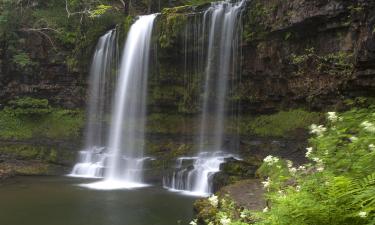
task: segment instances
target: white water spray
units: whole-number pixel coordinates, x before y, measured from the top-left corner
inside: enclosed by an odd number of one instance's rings
[[[144,139],[144,132],[146,112],[146,106],[147,84],[149,69],[150,48],[153,26],[156,15],[141,16],[131,27],[127,39],[122,59],[121,66],[112,113],[112,120],[109,134],[108,151],[109,156],[105,173],[105,179],[102,181],[85,185],[90,188],[110,190],[111,189],[130,188],[146,186],[143,183],[143,163],[147,158],[143,157]]]
[[[99,178],[103,176],[105,165],[105,161],[107,157],[104,146],[106,141],[104,135],[106,130],[104,125],[105,117],[109,110],[112,96],[111,86],[113,77],[113,68],[117,68],[117,51],[116,30],[111,30],[101,37],[98,42],[94,55],[90,72],[89,89],[89,97],[87,115],[85,147],[82,151],[79,152],[79,162],[74,167],[70,175],[74,177]]]
[[[165,177],[163,181],[165,187],[175,190],[182,190],[191,194],[198,195],[207,195],[212,193],[212,178],[214,174],[220,171],[220,165],[225,162],[225,159],[233,156],[223,149],[224,130],[227,90],[229,76],[231,69],[233,52],[237,49],[234,49],[237,32],[236,30],[239,14],[244,4],[245,0],[236,3],[232,3],[228,1],[212,3],[211,7],[204,13],[203,22],[203,27],[208,21],[209,25],[208,46],[207,60],[205,72],[206,77],[204,89],[203,106],[199,140],[199,154],[195,157],[190,158],[193,162],[193,169],[183,168],[185,167],[177,168],[177,172],[173,173],[172,177]]]

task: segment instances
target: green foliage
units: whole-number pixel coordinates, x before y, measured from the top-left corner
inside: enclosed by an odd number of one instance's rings
[[[50,107],[47,99],[37,99],[29,97],[25,97],[23,98],[18,98],[9,102],[7,107],[5,109],[8,113],[12,113],[16,116],[42,116],[51,112],[51,107]]]
[[[228,196],[224,196],[220,197],[214,195],[210,197],[211,198],[198,200],[194,205],[195,208],[198,213],[197,219],[192,221],[196,224],[222,225],[244,225],[249,224],[250,221],[248,217],[246,217],[250,212],[241,208],[236,206],[235,202]]]
[[[91,52],[98,39],[103,33],[117,24],[121,24],[123,19],[123,14],[122,9],[110,5],[113,1],[105,0],[98,1],[94,0],[68,0],[68,13],[65,5],[65,1],[57,0],[51,0],[49,1],[40,1],[35,4],[25,4],[25,1],[0,1],[0,40],[7,47],[4,52],[19,71],[31,73],[30,69],[36,70],[35,66],[38,65],[38,59],[33,59],[28,52],[31,51],[25,40],[37,37],[44,41],[44,46],[50,47],[45,50],[51,51],[51,62],[61,64],[66,63],[68,67],[69,71],[85,71],[91,56]]]
[[[249,9],[245,14],[244,26],[243,35],[244,40],[249,42],[252,41],[262,39],[269,33],[269,30],[265,22],[267,17],[269,17],[276,9],[276,5],[268,6],[263,1],[259,2],[254,1],[253,7],[249,7]]]
[[[247,123],[242,123],[241,133],[248,133],[257,135],[262,136],[271,136],[284,137],[292,135],[296,130],[300,129],[304,129],[310,124],[319,122],[322,117],[321,113],[314,112],[310,112],[300,109],[295,109],[293,110],[285,111],[281,111],[275,114],[269,115],[263,115],[253,118],[248,119]]]
[[[103,4],[99,5],[95,8],[95,9],[91,11],[89,16],[92,18],[97,17],[98,17],[104,14],[112,8],[113,7],[106,5],[101,5]]]
[[[68,110],[52,108],[48,105],[48,101],[42,99],[22,98],[10,102],[10,106],[7,106],[4,110],[0,111],[0,139],[15,139],[20,140],[34,138],[55,138],[59,139],[72,138],[78,138],[84,123],[84,115],[82,111],[78,110]]]
[[[374,106],[367,109],[355,109],[341,114],[329,113],[327,127],[321,126],[312,126],[311,131],[314,136],[310,140],[311,147],[306,155],[312,162],[298,168],[293,167],[292,163],[281,160],[272,160],[269,156],[258,172],[263,176],[268,176],[268,180],[264,183],[268,192],[267,196],[271,206],[269,212],[258,214],[259,218],[258,224],[269,224],[292,225],[303,224],[310,225],[321,224],[340,225],[373,224],[375,220],[375,167],[374,163],[375,157],[375,123]]]
[[[172,47],[175,42],[177,37],[181,34],[185,26],[187,19],[185,12],[189,7],[184,6],[180,6],[182,7],[168,8],[163,10],[161,16],[160,20],[163,22],[161,22],[160,35],[159,42],[161,47],[164,48],[168,48]]]
[[[220,1],[218,0],[189,0],[185,2],[185,4],[190,5],[201,5],[213,2]]]
[[[26,68],[25,67],[34,65],[36,63],[33,63],[29,56],[27,56],[29,55],[23,52],[22,52],[20,53],[19,53],[13,56],[13,62],[17,65],[22,68]]]
[[[292,54],[290,60],[292,65],[297,66],[297,72],[293,73],[296,75],[303,75],[309,72],[314,73],[318,72],[318,73],[331,75],[335,76],[339,76],[350,77],[352,74],[354,67],[353,60],[353,56],[351,53],[342,51],[336,52],[321,56],[316,54],[314,48],[308,48],[310,49],[305,49],[305,53],[300,55]],[[314,67],[314,71],[310,70]]]
[[[208,199],[199,201],[196,206],[198,212],[196,224],[227,224],[231,225],[238,224],[276,225],[314,225],[318,224],[341,225],[369,225],[375,223],[375,135],[375,116],[374,111],[375,105],[364,109],[359,108],[339,114],[335,112],[327,112],[327,125],[310,125],[311,133],[310,146],[307,150],[306,156],[311,162],[298,166],[294,166],[293,162],[272,156],[267,156],[258,171],[259,176],[266,179],[262,182],[266,191],[267,207],[260,212],[237,208],[234,203],[225,198],[218,199],[219,204],[215,205],[212,197]]]

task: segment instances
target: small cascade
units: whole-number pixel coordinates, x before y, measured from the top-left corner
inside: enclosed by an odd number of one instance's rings
[[[116,29],[115,29],[108,32],[99,39],[92,61],[89,80],[89,97],[87,115],[88,121],[87,119],[85,137],[85,149],[79,152],[79,161],[74,167],[70,175],[70,176],[92,178],[97,178],[103,176],[105,161],[107,157],[105,153],[105,116],[109,113],[110,109],[112,94],[112,80],[114,79],[115,75],[112,68],[117,68],[117,56],[118,52],[117,45]]]
[[[202,27],[203,31],[207,30],[208,34],[207,47],[206,51],[207,58],[205,70],[205,78],[203,100],[203,107],[198,142],[198,155],[187,159],[190,160],[190,165],[177,168],[173,174],[164,178],[164,186],[172,190],[180,190],[190,192],[191,194],[206,195],[212,192],[211,178],[215,173],[220,171],[220,166],[227,158],[234,157],[223,148],[224,133],[226,114],[229,76],[234,66],[233,59],[237,51],[238,31],[238,23],[239,15],[246,0],[234,3],[228,0],[226,1],[212,3],[210,8],[206,10],[203,16]],[[199,39],[205,40],[204,36]]]
[[[144,161],[148,159],[143,156],[144,140],[144,132],[146,113],[146,105],[147,85],[152,31],[154,22],[156,15],[152,15],[142,16],[131,26],[124,49],[118,83],[116,89],[114,105],[113,105],[111,126],[109,132],[107,168],[104,175],[105,180],[91,184],[85,185],[90,188],[103,189],[113,189],[139,187],[144,186],[142,170]]]
[[[215,173],[220,172],[220,165],[225,162],[226,158],[237,158],[233,155],[228,154],[221,152],[217,152],[211,153],[203,152],[194,157],[182,157],[177,159],[175,170],[171,176],[165,176],[163,179],[163,186],[173,191],[184,191],[184,193],[189,195],[204,196],[208,195],[213,192],[212,187],[212,179]]]

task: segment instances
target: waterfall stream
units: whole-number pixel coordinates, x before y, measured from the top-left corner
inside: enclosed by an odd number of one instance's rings
[[[144,140],[144,130],[146,118],[146,103],[147,87],[151,40],[153,26],[156,15],[141,16],[130,28],[124,49],[120,69],[113,105],[107,147],[100,150],[96,155],[98,158],[96,162],[92,157],[85,162],[90,169],[96,166],[104,169],[104,180],[98,182],[82,185],[83,186],[96,189],[114,189],[140,187],[144,186],[142,177],[143,163],[149,158],[143,156]],[[94,177],[97,177],[98,172],[95,172]]]
[[[144,157],[147,92],[151,42],[154,23],[157,14],[140,17],[130,28],[124,49],[114,97],[108,140],[104,140],[102,136],[103,130],[102,122],[97,127],[90,117],[95,117],[96,121],[104,121],[104,104],[100,98],[103,94],[105,86],[100,86],[105,83],[107,71],[112,62],[113,46],[117,46],[114,41],[115,31],[110,31],[100,39],[94,56],[91,76],[93,93],[89,103],[89,117],[86,150],[80,152],[81,157],[80,161],[73,169],[72,176],[91,177],[95,178],[102,177],[103,181],[82,185],[90,188],[101,189],[113,189],[139,187],[146,186],[143,182],[143,164],[150,157]],[[163,178],[163,186],[171,190],[180,191],[195,195],[207,195],[213,192],[212,183],[213,175],[220,171],[220,166],[227,158],[236,157],[224,146],[226,114],[228,106],[227,102],[230,76],[233,71],[239,38],[238,23],[240,13],[245,0],[234,2],[227,0],[220,2],[215,2],[199,17],[194,17],[194,24],[188,24],[185,30],[185,73],[187,64],[188,32],[192,27],[194,35],[193,45],[198,46],[198,58],[191,61],[196,65],[194,69],[204,75],[203,91],[201,103],[202,111],[199,130],[196,142],[198,147],[196,156],[179,158],[174,173]]]
[[[175,172],[170,176],[164,177],[163,182],[164,187],[174,190],[181,190],[194,195],[209,195],[212,191],[212,186],[211,182],[214,174],[220,171],[220,165],[225,162],[226,158],[235,157],[223,148],[224,132],[224,127],[226,115],[226,101],[228,90],[229,75],[233,66],[232,64],[236,49],[235,50],[238,32],[236,28],[238,23],[239,14],[245,1],[238,2],[234,3],[230,1],[216,2],[211,4],[211,7],[204,12],[202,24],[204,30],[208,30],[207,58],[205,72],[205,78],[203,100],[203,107],[200,126],[198,145],[198,155],[194,157],[183,157],[178,160],[190,160],[193,167],[177,167]]]
[[[85,149],[79,152],[79,162],[74,167],[70,175],[76,177],[97,178],[103,176],[105,159],[107,155],[103,154],[105,150],[106,141],[105,136],[105,116],[109,113],[110,109],[112,94],[112,81],[115,76],[113,69],[117,67],[117,56],[118,52],[117,45],[117,32],[115,29],[108,32],[99,39],[92,61],[92,65],[90,71],[89,86],[89,97],[87,113],[88,120],[86,124],[85,141]]]

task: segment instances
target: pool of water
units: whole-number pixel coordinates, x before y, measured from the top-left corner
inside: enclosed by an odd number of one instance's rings
[[[137,189],[104,191],[93,190],[78,186],[81,184],[93,182],[92,180],[86,180],[63,177],[18,177],[10,180],[0,185],[0,224],[3,225],[170,225],[179,224],[184,225],[189,223],[193,216],[193,202],[197,199],[193,197],[181,195],[164,190],[158,187],[149,187]]]

